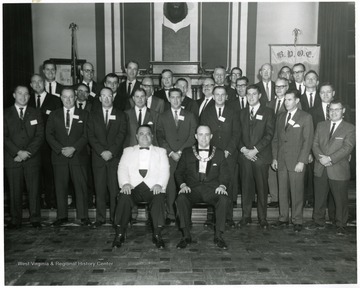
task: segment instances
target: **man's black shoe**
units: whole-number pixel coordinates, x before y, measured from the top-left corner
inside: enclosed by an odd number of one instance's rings
[[[294,227],[294,231],[296,232],[300,232],[302,229],[302,225],[300,224],[295,224]]]
[[[320,230],[325,229],[325,225],[323,225],[313,222],[306,226],[305,227],[306,230]]]
[[[272,224],[273,227],[278,227],[276,228],[281,227],[286,227],[290,224],[289,223],[288,221],[278,221]]]
[[[183,249],[187,247],[187,245],[192,243],[192,239],[190,238],[182,238],[180,242],[178,243],[176,247],[178,248],[176,249]]]
[[[152,240],[154,244],[155,244],[158,249],[162,249],[165,248],[165,244],[163,239],[162,239],[161,235],[153,235],[153,236]]]
[[[42,226],[40,222],[33,222],[31,223],[33,228],[41,228]]]
[[[252,223],[252,219],[250,218],[244,217],[246,218],[242,218],[241,221],[236,225],[242,227],[248,226],[247,225]]]
[[[279,202],[271,202],[266,206],[269,208],[278,208],[279,206]]]
[[[345,235],[346,233],[346,231],[344,227],[340,227],[340,226],[336,228],[336,234],[339,235]]]
[[[235,226],[236,226],[234,221],[232,220],[226,220],[226,226],[231,228],[235,228]]]
[[[6,229],[11,230],[13,230],[21,228],[21,224],[19,224],[9,223],[6,227]]]
[[[90,222],[89,218],[84,218],[82,219],[81,220],[81,226],[91,226],[91,220]]]
[[[214,241],[214,242],[217,247],[225,250],[229,248],[228,247],[227,245],[221,236],[215,236]]]
[[[51,224],[51,226],[58,227],[62,225],[63,225],[63,224],[68,222],[68,218],[64,218],[62,219],[58,219]]]
[[[97,221],[91,224],[91,226],[92,229],[95,229],[103,225],[104,223],[105,225],[105,220],[104,222],[100,221]]]
[[[269,225],[267,221],[265,220],[261,220],[260,223],[260,227],[264,229],[268,229],[269,227]]]
[[[116,234],[112,244],[112,247],[115,247],[120,248],[121,246],[125,241],[125,236],[122,234]]]

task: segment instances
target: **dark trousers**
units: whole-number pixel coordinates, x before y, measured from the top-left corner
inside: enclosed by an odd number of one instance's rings
[[[242,214],[243,218],[251,218],[252,204],[254,197],[255,190],[257,194],[257,209],[258,217],[259,221],[266,220],[267,216],[267,197],[269,189],[268,186],[269,165],[264,163],[259,160],[253,162],[243,157],[241,158],[242,172]]]
[[[204,202],[214,206],[215,210],[216,226],[216,232],[224,232],[225,228],[226,210],[228,206],[228,196],[224,195],[220,195],[215,193],[215,189],[202,184],[202,185],[196,187],[191,189],[191,193],[183,193],[179,194],[176,200],[176,204],[178,213],[178,217],[180,222],[180,228],[183,229],[185,228],[189,230],[191,222],[191,214],[192,208],[195,203],[200,203]]]
[[[96,221],[105,222],[106,220],[106,209],[107,195],[109,191],[110,209],[110,221],[113,221],[115,213],[116,201],[116,197],[119,191],[119,188],[117,178],[117,171],[116,166],[112,165],[105,164],[104,166],[100,167],[93,167],[94,179],[96,195]]]
[[[305,177],[304,182],[305,180],[304,187],[304,203],[307,202],[311,204],[315,203],[314,202],[314,160],[312,163],[306,164],[306,168]]]
[[[178,162],[175,162],[170,156],[169,160],[170,168],[170,176],[166,190],[166,217],[170,219],[175,220],[175,201],[177,193],[176,183],[175,181],[174,174],[178,164]]]
[[[235,202],[237,198],[237,190],[238,184],[236,171],[237,159],[238,156],[236,152],[236,155],[229,155],[226,159],[226,161],[228,165],[230,178],[230,183],[228,188],[227,186],[228,200],[228,205],[226,215],[226,220],[233,220],[233,202]]]
[[[121,227],[125,230],[131,218],[132,207],[139,202],[149,202],[149,207],[150,213],[154,230],[158,227],[164,226],[165,222],[165,193],[162,193],[155,195],[153,193],[147,185],[143,182],[132,190],[130,195],[119,193],[117,199],[117,204],[115,212],[114,224]]]
[[[21,224],[22,220],[22,196],[24,189],[24,182],[27,189],[29,196],[29,206],[30,222],[38,222],[41,220],[40,207],[40,165],[35,166],[24,166],[16,168],[6,168],[6,174],[8,179],[10,195],[10,210],[11,220],[12,224]]]
[[[53,167],[51,161],[51,149],[46,142],[44,144],[41,151],[42,155],[41,161],[41,176],[42,174],[41,181],[41,185],[42,189],[41,190],[45,197],[45,203],[47,204],[48,208],[52,207],[56,208],[56,197],[54,179],[54,174]]]
[[[68,164],[66,165],[54,165],[55,185],[57,200],[57,219],[63,219],[68,217],[68,190],[70,179],[73,185],[75,191],[76,201],[77,218],[81,219],[88,218],[88,203],[87,196],[88,198],[87,185],[87,165],[74,165]]]
[[[315,197],[313,216],[315,222],[321,225],[325,225],[325,217],[328,195],[329,189],[333,197],[335,204],[335,216],[336,226],[341,227],[345,227],[347,223],[349,211],[348,210],[348,187],[349,181],[347,180],[344,181],[332,180],[328,178],[327,171],[325,168],[321,177],[314,177]]]

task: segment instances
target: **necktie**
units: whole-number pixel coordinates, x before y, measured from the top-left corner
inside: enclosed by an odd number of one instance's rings
[[[202,112],[206,107],[207,103],[208,103],[209,99],[207,99],[206,98],[205,103],[202,108],[200,112],[199,111],[199,116],[200,116]]]
[[[269,100],[270,101],[271,100],[271,96],[269,92],[269,82],[267,82],[266,85],[266,93]]]
[[[68,108],[66,116],[66,122],[65,126],[66,124],[66,129],[69,134],[70,124],[70,111]]]
[[[23,110],[24,108],[19,108],[20,112],[20,118],[22,121],[24,117]]]
[[[138,124],[140,127],[142,123],[142,109],[139,109]]]
[[[222,116],[221,112],[221,108],[218,108],[219,118]]]
[[[38,108],[40,108],[40,97],[42,96],[38,95],[37,97],[36,106]]]
[[[326,107],[326,120],[330,120],[329,111],[330,107],[329,109],[330,105],[329,103]]]
[[[254,114],[254,108],[252,108],[250,114],[250,120],[253,120]]]
[[[240,97],[241,99],[241,109],[242,109],[246,108],[244,106],[244,97]]]
[[[178,126],[178,113],[177,112],[179,111],[175,110],[174,113],[175,111],[175,122],[177,128]]]
[[[289,125],[290,125],[289,122],[291,118],[291,113],[288,113],[288,115],[286,123],[285,129],[286,131]]]
[[[83,103],[79,103],[79,109],[83,110],[81,109],[83,109],[82,105],[83,107]]]
[[[299,84],[298,88],[298,92],[299,90],[302,95],[302,91],[301,84]]]
[[[275,109],[275,114],[277,114],[280,108],[281,100],[279,99],[277,103],[276,110]]]
[[[49,89],[48,93],[52,94],[52,89],[51,82],[49,82]]]
[[[128,93],[129,98],[131,94],[131,87],[132,83],[130,81],[128,84],[128,92],[127,90]]]
[[[333,134],[335,129],[336,123],[333,123],[333,125],[330,132],[329,136],[329,140],[330,140]]]
[[[310,93],[310,101],[309,105],[310,103],[309,107],[311,108],[313,105],[313,98],[312,94],[314,93]]]
[[[108,123],[108,110],[106,110],[105,120],[105,124],[107,127]]]

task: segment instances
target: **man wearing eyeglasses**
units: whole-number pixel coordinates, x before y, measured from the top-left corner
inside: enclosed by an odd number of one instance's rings
[[[289,90],[298,90],[300,93],[301,96],[303,94],[305,90],[304,79],[306,69],[304,64],[300,63],[295,63],[292,69],[292,71],[293,79],[296,81],[292,82],[289,88],[291,89]]]
[[[233,100],[229,100],[228,104],[236,111],[239,112],[243,109],[247,107],[248,105],[246,94],[246,89],[248,85],[249,81],[247,77],[243,76],[236,80],[236,87],[235,85],[236,90],[236,94],[234,99]]]
[[[88,86],[89,88],[89,94],[91,97],[95,97],[97,92],[97,83],[93,80],[94,76],[94,69],[93,65],[89,62],[85,62],[82,66],[80,72],[80,73],[82,76],[82,83]]]
[[[312,149],[315,157],[314,174],[315,199],[313,217],[315,222],[312,226],[316,229],[325,228],[325,221],[326,203],[329,190],[333,196],[335,203],[336,210],[335,215],[335,223],[337,228],[336,233],[341,236],[346,233],[345,227],[347,226],[348,214],[348,187],[350,176],[350,170],[349,157],[355,145],[355,126],[343,120],[343,115],[345,111],[344,104],[340,101],[332,101],[329,110],[330,119],[319,123],[316,129]]]
[[[214,80],[211,78],[207,78],[203,81],[202,88],[202,92],[204,95],[205,96],[195,101],[198,103],[199,111],[198,116],[200,117],[201,114],[204,110],[209,104],[213,103],[213,91],[215,84]]]
[[[75,102],[76,107],[83,110],[87,110],[89,112],[91,111],[93,99],[92,97],[89,97],[90,93],[89,92],[89,86],[85,85],[87,84],[80,84],[78,85],[76,91],[75,89],[76,95],[76,104]]]
[[[146,107],[160,114],[164,111],[164,108],[165,104],[164,100],[157,97],[153,97],[154,95],[154,84],[152,79],[148,77],[144,78],[141,84],[141,88],[145,89],[146,95]]]

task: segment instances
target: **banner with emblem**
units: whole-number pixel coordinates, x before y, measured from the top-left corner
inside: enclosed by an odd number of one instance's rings
[[[305,65],[307,71],[311,70],[315,70],[319,75],[320,69],[320,45],[300,45],[274,44],[275,45],[270,44],[270,62],[273,67],[273,74],[275,79],[283,66],[288,66],[291,68],[296,63],[301,63]]]

